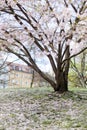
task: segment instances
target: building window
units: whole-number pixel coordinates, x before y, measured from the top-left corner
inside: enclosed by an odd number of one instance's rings
[[[15,66],[14,65],[10,65],[10,70],[15,70]]]
[[[19,66],[15,66],[15,70],[19,71]]]
[[[16,77],[18,77],[18,74],[16,74]]]
[[[15,80],[12,80],[12,83],[15,83]]]
[[[26,82],[26,86],[28,84],[27,80]]]
[[[23,70],[22,69],[19,65],[19,71]]]

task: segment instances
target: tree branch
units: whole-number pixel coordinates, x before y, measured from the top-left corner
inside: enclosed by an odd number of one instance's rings
[[[86,47],[77,53],[72,55],[68,58],[67,58],[62,61],[62,65],[66,60],[69,60],[74,57],[80,54],[87,49],[87,47]]]

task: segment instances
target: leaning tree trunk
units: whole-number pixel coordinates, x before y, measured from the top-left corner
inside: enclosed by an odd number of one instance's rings
[[[31,88],[33,87],[35,75],[34,70],[32,70],[32,77],[30,85],[30,89]]]
[[[70,63],[69,65],[69,60],[66,60],[63,64],[62,60],[63,60],[62,54],[62,50],[60,49],[62,49],[59,43],[59,46],[58,53],[59,51],[58,55],[57,68],[56,81],[56,86],[54,90],[59,92],[62,93],[68,91],[68,77],[69,67]],[[64,58],[67,59],[68,59],[70,55],[69,51],[69,47],[67,44],[66,49],[67,47]]]

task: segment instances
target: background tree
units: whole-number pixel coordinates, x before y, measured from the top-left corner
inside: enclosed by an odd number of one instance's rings
[[[3,88],[7,87],[8,81],[8,67],[6,63],[7,59],[7,57],[5,58],[3,57],[3,53],[4,52],[0,51],[0,88]]]
[[[22,1],[20,2],[16,0],[11,1],[9,0],[5,0],[1,2],[3,3],[2,4],[0,8],[2,16],[3,15],[1,20],[2,22],[0,27],[1,31],[1,39],[4,40],[3,48],[16,55],[28,65],[41,75],[46,81],[48,81],[55,91],[64,92],[64,91],[68,91],[68,75],[70,64],[70,60],[71,58],[76,56],[82,52],[86,49],[87,49],[87,35],[86,31],[87,27],[87,4],[86,0],[82,0],[78,1],[74,0],[65,0],[61,1],[61,0],[57,1],[53,0],[40,0],[42,1],[36,0]],[[49,77],[41,70],[36,62],[35,62],[31,52],[30,53],[29,48],[32,44],[34,45],[38,54],[38,51],[44,55],[48,60],[49,61],[52,68],[55,76],[55,80],[53,80]],[[4,25],[3,27],[3,23],[4,21]],[[5,15],[3,13],[4,11]],[[37,56],[36,59],[38,58]]]
[[[86,88],[87,86],[87,63],[86,65],[87,61],[87,51],[84,51],[82,54],[75,58],[75,56],[71,61],[71,65],[69,75],[69,80],[72,86],[77,87],[81,87]]]

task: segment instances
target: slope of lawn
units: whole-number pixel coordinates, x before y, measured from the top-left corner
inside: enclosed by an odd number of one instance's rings
[[[80,90],[71,88],[72,91],[73,89],[73,92],[68,92],[63,94],[59,94],[55,92],[50,88],[33,88],[31,89],[1,89],[0,92],[0,130],[87,130],[87,89],[82,89]]]

